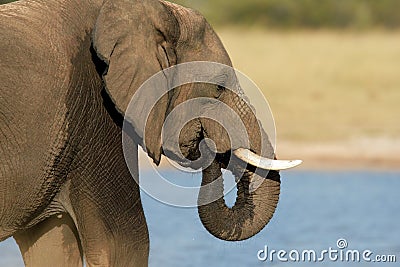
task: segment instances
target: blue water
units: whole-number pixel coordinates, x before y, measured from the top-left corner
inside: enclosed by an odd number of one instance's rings
[[[150,266],[269,266],[286,265],[307,266],[311,265],[336,266],[346,266],[350,264],[339,260],[335,262],[327,259],[322,263],[281,262],[275,258],[272,262],[268,259],[263,262],[257,259],[257,252],[267,246],[269,250],[301,251],[307,249],[319,252],[330,247],[337,249],[336,241],[340,238],[346,239],[349,249],[362,251],[367,249],[373,252],[371,258],[376,255],[395,255],[398,263],[355,263],[350,266],[400,266],[400,173],[386,172],[318,172],[292,171],[283,173],[280,200],[277,210],[272,220],[264,230],[249,240],[238,242],[225,242],[212,237],[202,226],[195,208],[179,208],[162,204],[143,193],[142,197],[149,227],[151,244]],[[0,244],[0,266],[23,266],[17,247],[11,238]],[[168,174],[177,178],[186,180],[196,186],[201,182],[199,177],[174,172]],[[148,172],[143,172],[141,178],[152,175]]]

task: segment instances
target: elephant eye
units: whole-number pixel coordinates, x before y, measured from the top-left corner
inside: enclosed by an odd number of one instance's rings
[[[218,91],[222,91],[225,90],[225,87],[221,85],[217,85],[217,89]]]

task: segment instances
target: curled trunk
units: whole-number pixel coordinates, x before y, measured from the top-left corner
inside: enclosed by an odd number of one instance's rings
[[[251,237],[261,231],[270,220],[274,213],[279,199],[280,185],[280,177],[278,171],[270,171],[266,174],[266,178],[247,169],[244,169],[237,164],[233,167],[232,171],[237,181],[237,197],[235,205],[231,208],[227,207],[223,195],[223,179],[219,179],[222,175],[220,163],[214,161],[209,167],[203,170],[202,186],[199,193],[198,202],[198,210],[202,223],[207,230],[217,238],[230,241],[234,241],[243,240]],[[253,191],[254,186],[257,187]]]

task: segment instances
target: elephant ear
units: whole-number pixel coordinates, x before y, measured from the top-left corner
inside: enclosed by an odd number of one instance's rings
[[[145,0],[138,1],[120,0],[110,1],[106,0],[101,9],[92,35],[92,44],[97,56],[107,64],[106,72],[102,74],[106,90],[119,112],[124,115],[131,100],[138,88],[150,77],[161,70],[176,64],[175,47],[179,33],[177,21],[171,12],[162,4],[158,1]],[[139,99],[139,103],[130,103],[138,108],[129,114],[136,114],[129,118],[139,137],[143,138],[143,132],[146,128],[145,144],[144,148],[157,165],[160,161],[162,152],[161,135],[162,126],[165,119],[169,96],[165,95],[155,106],[149,116],[147,122],[141,119],[141,111],[139,107],[146,104],[146,99]]]

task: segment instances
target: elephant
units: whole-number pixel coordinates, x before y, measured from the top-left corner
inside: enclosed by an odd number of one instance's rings
[[[138,150],[141,145],[157,166],[164,155],[173,159],[180,155],[186,159],[194,160],[200,157],[200,142],[206,138],[214,141],[217,156],[203,170],[202,185],[207,185],[221,176],[221,169],[231,164],[228,159],[234,158],[232,172],[238,176],[238,195],[236,203],[231,209],[226,206],[223,197],[198,207],[199,216],[206,229],[217,238],[233,241],[246,239],[258,233],[271,220],[279,199],[281,162],[276,160],[274,148],[246,101],[221,85],[196,83],[180,86],[164,96],[150,115],[146,125],[151,130],[145,137],[132,125],[130,153],[134,168],[128,169],[122,146],[124,116],[130,100],[141,85],[154,74],[181,63],[197,61],[208,61],[233,66],[231,61],[218,36],[200,12],[161,0],[52,0],[23,0],[0,6],[1,59],[0,126],[0,241],[12,237],[16,239],[26,266],[83,266],[83,261],[88,266],[148,266],[149,235],[140,197],[138,163]],[[181,103],[199,96],[216,99],[230,107],[242,120],[248,134],[249,144],[232,148],[228,134],[220,124],[205,118],[198,118],[187,123],[182,130],[179,142],[179,151],[172,151],[162,147],[161,129],[168,112]],[[257,162],[254,158],[272,163],[270,170],[256,172]],[[263,181],[256,190],[250,190],[249,185],[257,177]],[[203,200],[209,198],[210,190],[201,189],[198,198]],[[221,190],[222,182],[214,189]],[[266,149],[262,149],[261,143],[266,144]]]

